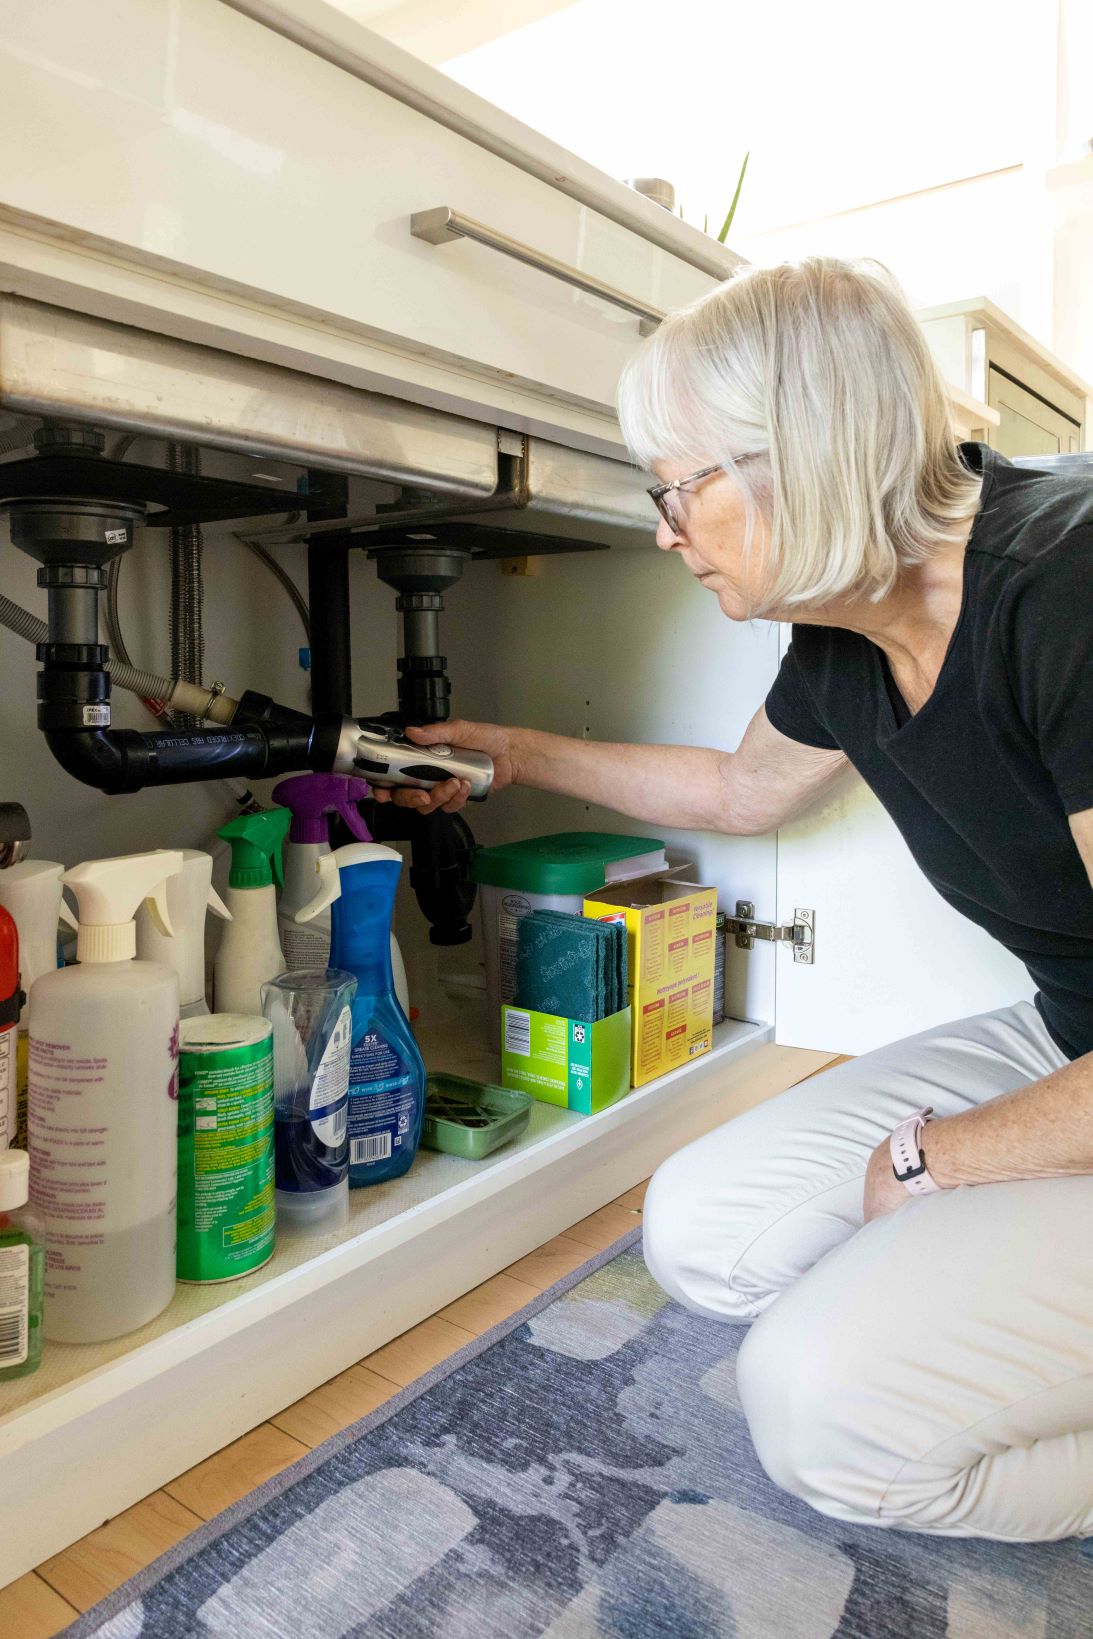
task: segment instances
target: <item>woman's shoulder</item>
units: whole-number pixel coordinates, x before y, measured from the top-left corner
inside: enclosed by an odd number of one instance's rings
[[[968,552],[1005,560],[1013,575],[1018,578],[1024,570],[1051,575],[1065,568],[1072,552],[1093,545],[1093,464],[1058,468],[1017,465],[984,446],[979,446],[984,485],[983,498],[968,544]]]

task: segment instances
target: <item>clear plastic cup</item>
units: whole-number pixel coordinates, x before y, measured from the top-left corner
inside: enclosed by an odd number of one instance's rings
[[[278,1226],[320,1234],[344,1225],[348,1218],[348,1093],[352,1019],[351,1008],[358,982],[348,971],[329,969],[289,971],[262,985],[263,1012],[273,1029],[276,1203]]]

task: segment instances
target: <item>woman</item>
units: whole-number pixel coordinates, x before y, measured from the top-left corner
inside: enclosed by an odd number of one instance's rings
[[[772,1100],[676,1154],[655,1174],[645,1206],[646,1259],[656,1279],[684,1305],[718,1319],[756,1320],[739,1353],[738,1388],[760,1458],[774,1480],[835,1518],[922,1531],[1028,1541],[1093,1534],[1093,721],[1093,483],[1016,468],[981,445],[953,446],[942,388],[911,313],[879,272],[821,259],[741,274],[664,322],[625,371],[619,416],[634,457],[657,474],[658,546],[676,554],[735,622],[758,615],[793,623],[793,640],[772,690],[736,751],[590,744],[530,731],[458,722],[418,733],[422,744],[448,737],[494,756],[498,789],[513,781],[610,805],[639,820],[740,834],[773,830],[800,811],[852,762],[891,813],[925,873],[948,901],[1022,957],[1040,990],[1036,1001],[947,1025],[867,1055]],[[452,781],[434,793],[399,796],[421,806],[461,807],[466,791]]]

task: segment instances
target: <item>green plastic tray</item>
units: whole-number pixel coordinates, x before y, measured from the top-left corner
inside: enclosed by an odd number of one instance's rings
[[[533,1100],[528,1094],[454,1075],[439,1073],[428,1075],[421,1144],[426,1147],[470,1160],[480,1160],[521,1134],[528,1126]]]

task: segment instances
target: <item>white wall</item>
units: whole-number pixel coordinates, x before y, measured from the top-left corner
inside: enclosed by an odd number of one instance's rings
[[[745,150],[752,156],[730,242],[749,261],[822,253],[876,257],[892,268],[918,307],[985,294],[1089,380],[1093,372],[1093,160],[1077,165],[1093,137],[1093,5],[1076,0],[922,0],[913,8],[878,6],[874,0],[787,0],[776,8],[738,0],[680,0],[667,12],[659,0],[578,0],[578,4],[447,62],[445,72],[617,176],[658,175],[673,181],[688,220],[719,227]]]

